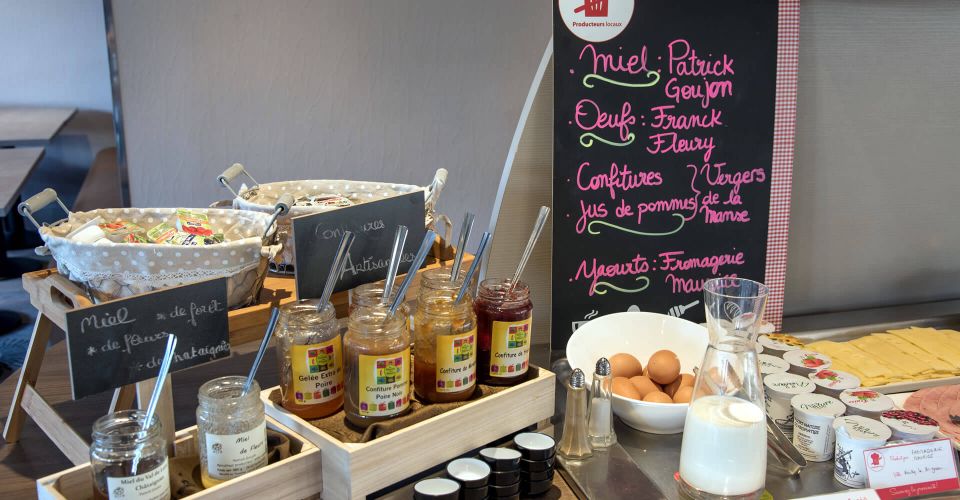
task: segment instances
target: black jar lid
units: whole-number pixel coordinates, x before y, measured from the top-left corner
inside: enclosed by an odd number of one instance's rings
[[[514,484],[520,480],[520,469],[513,469],[515,470],[503,471],[492,471],[490,478],[490,484],[500,486],[504,486]]]
[[[554,473],[554,469],[551,468],[544,471],[540,471],[536,472],[530,471],[531,472],[524,471],[522,474],[523,479],[531,482],[535,481],[552,480]]]
[[[518,469],[521,457],[521,453],[516,450],[508,448],[493,447],[481,449],[479,453],[482,459],[495,471],[509,471]]]
[[[420,481],[414,485],[414,500],[458,500],[460,493],[460,485],[455,481],[443,478],[431,478]]]
[[[483,461],[472,458],[461,458],[452,461],[446,465],[446,469],[447,475],[461,484],[466,488],[479,488],[487,485],[491,471],[490,466]]]
[[[525,481],[521,482],[521,489],[524,495],[528,495],[532,496],[541,495],[549,491],[553,483],[552,478],[540,481]]]
[[[555,455],[545,460],[531,460],[521,459],[520,464],[520,470],[524,472],[542,472],[553,468],[555,459]]]
[[[544,460],[554,456],[556,443],[554,439],[546,434],[538,433],[519,433],[514,438],[514,443],[516,447],[521,453],[522,457],[529,460]]]
[[[500,498],[504,497],[508,497],[519,493],[520,485],[520,481],[510,485],[503,486],[489,485],[488,488],[490,496]]]

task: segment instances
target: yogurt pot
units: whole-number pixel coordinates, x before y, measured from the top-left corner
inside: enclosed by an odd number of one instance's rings
[[[764,376],[764,386],[765,406],[767,414],[783,432],[788,438],[792,437],[794,422],[794,414],[791,400],[795,395],[813,393],[815,386],[808,378],[789,373],[774,373]]]
[[[834,477],[841,483],[852,488],[863,488],[866,484],[866,466],[864,458],[864,451],[868,449],[882,447],[892,435],[890,428],[876,420],[857,415],[837,417],[832,424],[836,436]]]
[[[858,376],[843,371],[828,369],[822,369],[808,375],[809,379],[816,385],[815,392],[831,396],[838,399],[840,394],[843,390],[850,389],[854,389],[860,387],[861,381]]]
[[[921,413],[904,410],[889,410],[882,412],[880,421],[891,429],[892,433],[892,439],[910,442],[924,441],[934,439],[940,428],[937,421]]]
[[[885,395],[869,389],[858,388],[856,389],[847,389],[842,391],[839,397],[840,401],[846,405],[848,415],[859,415],[879,421],[881,417],[882,412],[895,409],[895,405],[892,399]]]
[[[763,347],[764,353],[780,357],[786,352],[801,349],[803,345],[798,341],[795,342],[792,338],[788,339],[782,339],[772,338],[768,335],[760,335],[757,340],[757,344]]]
[[[832,425],[835,419],[844,414],[846,408],[838,399],[826,395],[813,393],[796,395],[791,400],[794,416],[793,444],[808,461],[819,462],[829,461],[833,457],[835,445],[835,437]]]
[[[782,356],[784,360],[788,362],[790,366],[789,372],[804,376],[806,376],[820,370],[829,368],[832,362],[828,356],[810,350],[798,349],[786,352]]]
[[[758,359],[761,375],[766,375],[774,373],[786,373],[789,369],[789,364],[781,358],[766,354],[759,354]]]

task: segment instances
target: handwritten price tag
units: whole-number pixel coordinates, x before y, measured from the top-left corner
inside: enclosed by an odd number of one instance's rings
[[[882,500],[896,499],[960,489],[954,452],[949,439],[942,439],[864,450],[864,458],[867,465],[868,484],[875,489]]]

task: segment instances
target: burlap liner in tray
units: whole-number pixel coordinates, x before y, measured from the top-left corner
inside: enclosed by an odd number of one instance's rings
[[[497,386],[478,384],[474,393],[470,399],[462,401],[447,403],[425,404],[417,400],[414,395],[411,399],[411,411],[404,416],[389,420],[372,424],[365,430],[359,428],[348,423],[343,410],[322,419],[308,420],[310,424],[344,443],[365,443],[398,431],[438,415],[509,389],[514,386]],[[539,376],[537,368],[531,365],[524,382],[535,379]],[[279,389],[270,393],[270,399],[278,406],[282,407]]]

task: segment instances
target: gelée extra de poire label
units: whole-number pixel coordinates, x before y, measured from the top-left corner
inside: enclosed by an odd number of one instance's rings
[[[216,480],[228,480],[267,465],[268,460],[267,453],[266,428],[265,420],[252,430],[235,434],[222,435],[209,433],[205,433],[207,465],[207,472],[210,477]]]
[[[528,367],[532,327],[532,317],[525,320],[514,322],[494,321],[492,327],[492,337],[490,367],[489,375],[493,377],[515,377],[527,372]]]
[[[170,498],[169,464],[167,458],[164,458],[161,464],[149,472],[127,477],[107,477],[106,481],[109,500],[166,500]]]
[[[476,382],[476,329],[465,333],[450,335],[440,335],[436,337],[437,358],[436,369],[436,392],[441,393],[461,392],[474,386]]]
[[[317,344],[303,345],[293,345],[290,350],[293,375],[292,386],[295,402],[301,405],[309,405],[323,403],[331,400],[342,394],[343,388],[342,355],[341,337],[337,336],[329,341]]]
[[[408,347],[402,351],[385,355],[359,355],[359,413],[364,416],[387,416],[396,414],[405,410],[410,405],[410,351]]]

